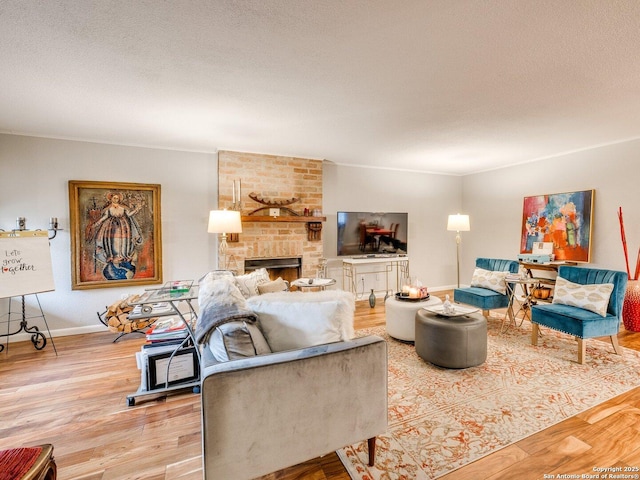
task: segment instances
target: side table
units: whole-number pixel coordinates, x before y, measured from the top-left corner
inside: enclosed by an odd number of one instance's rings
[[[141,375],[149,379],[146,386],[141,377],[141,384],[136,393],[127,396],[127,406],[135,406],[136,398],[148,396],[156,397],[163,396],[179,390],[190,389],[195,393],[200,393],[200,353],[193,329],[197,320],[197,313],[191,302],[198,298],[198,287],[194,286],[179,290],[172,290],[170,281],[161,288],[148,290],[138,299],[131,304],[135,306],[129,317],[132,321],[154,317],[162,317],[175,316],[184,324],[187,334],[182,341],[177,340],[175,345],[169,342],[167,355],[158,364],[157,371],[161,380],[157,381],[158,387],[151,385],[150,365],[141,365]],[[191,361],[178,362],[179,352],[183,349],[192,349]],[[189,379],[184,381],[173,378],[182,376],[186,372]],[[179,304],[183,304],[187,308],[181,309]],[[172,361],[176,368],[172,368]]]
[[[300,278],[291,282],[291,286],[295,286],[297,288],[301,290],[312,288],[316,288],[320,290],[325,290],[329,286],[336,284],[336,279],[327,278]]]
[[[389,296],[385,302],[386,331],[393,338],[404,341],[415,341],[415,318],[418,311],[424,307],[431,307],[442,304],[442,299],[431,295],[428,299],[415,301],[405,300],[399,300],[394,296]]]
[[[507,313],[504,318],[501,327],[500,333],[504,333],[511,325],[520,327],[526,318],[531,319],[531,306],[536,304],[538,300],[534,296],[534,291],[544,283],[548,283],[548,279],[539,278],[525,277],[515,278],[507,277],[505,280],[507,294],[509,298],[509,302],[507,308]],[[522,287],[523,293],[522,298],[518,299],[517,290],[518,286]],[[522,315],[518,324],[517,318],[521,311]]]

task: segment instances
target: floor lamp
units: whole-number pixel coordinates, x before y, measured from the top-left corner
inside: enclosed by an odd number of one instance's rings
[[[221,233],[221,238],[219,246],[219,257],[222,263],[219,262],[219,269],[226,270],[226,257],[228,248],[227,241],[227,233],[241,233],[242,231],[241,216],[239,211],[229,210],[212,210],[209,214],[208,233]]]
[[[460,267],[459,252],[461,241],[460,231],[470,231],[470,224],[468,215],[455,214],[456,215],[449,215],[448,218],[447,231],[456,231],[456,246],[457,268],[457,287],[460,288]]]

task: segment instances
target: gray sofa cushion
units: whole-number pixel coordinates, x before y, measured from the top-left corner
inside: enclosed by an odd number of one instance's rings
[[[223,362],[265,354],[272,352],[260,330],[254,323],[246,321],[233,321],[217,326],[211,333],[208,342],[209,349],[217,362]]]

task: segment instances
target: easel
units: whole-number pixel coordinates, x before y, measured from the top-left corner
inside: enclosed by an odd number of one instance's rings
[[[36,325],[29,327],[27,320],[31,318],[38,318],[42,317],[52,346],[57,357],[57,350],[49,329],[48,325],[37,294],[33,294],[35,297],[40,311],[40,315],[35,315],[28,317],[26,315],[25,295],[21,295],[21,318],[19,330],[10,333],[11,315],[12,315],[11,304],[13,297],[9,297],[9,306],[7,314],[7,334],[0,334],[0,337],[7,337],[7,354],[9,349],[9,337],[18,334],[23,331],[32,335],[30,339],[36,350],[41,350],[46,346],[47,340],[44,334],[39,329]],[[0,353],[5,349],[4,345],[0,343]]]
[[[2,262],[0,276],[0,297],[8,299],[7,326],[7,333],[0,336],[7,337],[7,351],[8,353],[9,337],[24,332],[31,335],[30,339],[36,349],[41,350],[46,346],[47,340],[44,334],[35,326],[29,327],[27,319],[42,317],[50,340],[57,357],[57,351],[37,294],[55,289],[51,265],[51,257],[49,247],[49,240],[54,237],[49,237],[46,231],[14,230],[10,232],[0,231],[0,258]],[[27,317],[25,295],[34,295],[39,309],[39,314]],[[19,314],[21,318],[18,331],[10,332],[11,326],[12,314]],[[21,298],[21,312],[11,312],[12,298]],[[58,230],[57,219],[53,228],[54,232]],[[5,349],[4,345],[0,344],[0,353]],[[17,220],[22,220],[21,227],[25,225],[22,217]]]

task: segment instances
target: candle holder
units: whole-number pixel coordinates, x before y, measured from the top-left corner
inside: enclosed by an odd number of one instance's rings
[[[409,300],[414,301],[423,300],[430,297],[429,296],[428,290],[418,279],[407,277],[402,280],[402,290],[396,294],[396,297],[403,300]]]
[[[63,229],[59,228],[58,218],[56,217],[50,217],[48,231],[53,232],[53,234],[47,238],[50,240],[56,237],[58,231]]]
[[[54,233],[47,238],[50,240],[56,237],[57,231],[63,230],[59,227],[58,218],[56,217],[50,217],[48,231]],[[16,222],[16,228],[12,231],[27,231],[26,222],[26,217],[17,217]]]
[[[242,211],[241,190],[241,180],[239,179],[237,180],[233,180],[232,187],[232,204],[230,210],[238,211]]]

